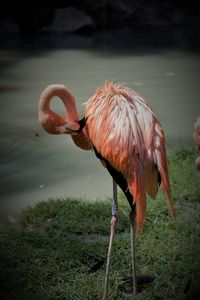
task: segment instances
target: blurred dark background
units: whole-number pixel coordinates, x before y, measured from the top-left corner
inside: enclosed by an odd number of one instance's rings
[[[70,0],[68,1],[59,1],[51,2],[51,6],[36,7],[33,1],[29,1],[29,5],[22,6],[18,0],[16,4],[6,8],[1,8],[0,15],[0,24],[1,46],[6,46],[6,40],[18,36],[21,40],[32,39],[43,36],[75,34],[85,36],[92,36],[96,33],[100,33],[122,31],[124,34],[131,33],[138,35],[142,33],[142,37],[146,35],[147,41],[152,43],[151,37],[148,38],[149,33],[156,32],[159,34],[153,40],[154,43],[162,43],[163,39],[163,35],[168,36],[168,43],[174,43],[196,48],[199,47],[200,35],[199,31],[200,21],[200,15],[199,4],[197,0],[165,0],[161,1],[151,0],[101,0],[97,1],[89,0]],[[127,39],[131,38],[127,34]]]

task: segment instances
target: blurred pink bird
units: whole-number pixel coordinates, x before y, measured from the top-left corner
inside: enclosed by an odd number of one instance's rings
[[[194,141],[196,145],[199,152],[200,152],[200,113],[199,116],[198,116],[194,126],[194,131],[193,135]],[[200,172],[200,155],[198,158],[197,156],[195,163],[197,170],[199,170]]]
[[[74,98],[67,88],[63,85],[55,84],[49,86],[42,92],[39,103],[39,120],[41,125],[48,133],[55,134],[70,134],[73,140],[78,147],[87,150],[94,150],[96,155],[107,169],[113,179],[113,201],[111,225],[111,232],[108,252],[103,300],[108,298],[108,283],[112,245],[117,221],[117,185],[122,189],[128,201],[131,208],[130,219],[132,230],[131,248],[132,258],[133,282],[133,298],[137,293],[137,284],[135,266],[135,232],[142,231],[146,212],[146,194],[150,195],[152,199],[156,197],[159,185],[161,184],[167,198],[172,215],[175,216],[175,211],[170,191],[170,187],[167,164],[164,133],[161,125],[150,107],[138,93],[122,84],[106,81],[103,87],[97,89],[93,96],[85,103],[84,118],[80,120],[78,114]],[[50,101],[55,96],[57,96],[63,101],[66,112],[66,119],[53,112],[50,108]]]

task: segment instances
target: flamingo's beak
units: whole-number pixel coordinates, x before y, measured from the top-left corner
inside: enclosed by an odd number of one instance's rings
[[[75,135],[79,134],[80,125],[76,122],[72,122],[74,121],[70,122],[69,122],[63,125],[57,126],[57,130],[62,134],[66,134]]]

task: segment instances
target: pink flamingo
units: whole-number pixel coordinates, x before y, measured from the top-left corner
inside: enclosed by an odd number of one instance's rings
[[[39,120],[42,126],[48,133],[55,134],[70,134],[73,140],[78,147],[87,150],[93,150],[113,178],[113,202],[111,224],[111,230],[107,260],[103,300],[108,298],[108,282],[112,247],[114,234],[117,221],[117,185],[122,189],[130,205],[131,210],[130,215],[130,219],[132,231],[131,247],[133,280],[133,295],[135,298],[137,291],[137,284],[135,266],[135,232],[142,231],[146,212],[146,194],[149,194],[152,199],[156,197],[159,185],[161,184],[168,200],[172,215],[176,216],[170,191],[170,186],[167,167],[164,132],[161,125],[152,110],[142,97],[135,91],[119,83],[113,84],[112,82],[106,81],[103,87],[97,89],[95,93],[85,104],[84,118],[80,122],[74,98],[65,86],[56,84],[49,86],[42,92],[39,103]],[[53,96],[57,96],[63,101],[66,111],[66,120],[52,111],[49,104]]]
[[[199,116],[198,116],[194,126],[194,129],[193,138],[199,152],[200,152],[200,113]],[[200,172],[200,156],[198,158],[197,156],[195,163],[196,167]]]

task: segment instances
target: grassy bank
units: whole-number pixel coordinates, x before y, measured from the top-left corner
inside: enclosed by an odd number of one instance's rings
[[[0,276],[0,291],[1,299],[40,300],[101,299],[103,288],[106,255],[108,246],[111,200],[92,202],[81,199],[59,199],[40,203],[33,207],[25,210],[22,214],[18,223],[15,226],[0,224],[0,265],[1,269]],[[183,148],[169,152],[169,166],[172,192],[177,212],[177,219],[175,223],[170,218],[164,195],[160,192],[156,201],[148,200],[148,209],[143,234],[138,236],[136,242],[137,252],[136,256],[138,274],[152,275],[156,278],[151,284],[144,286],[141,292],[137,295],[137,300],[190,299],[197,299],[200,294],[199,284],[200,270],[200,175],[194,168],[195,150]],[[126,294],[130,292],[131,287],[126,278],[131,275],[130,254],[130,240],[129,207],[123,195],[119,192],[119,220],[114,244],[110,283],[110,299],[126,299]]]

